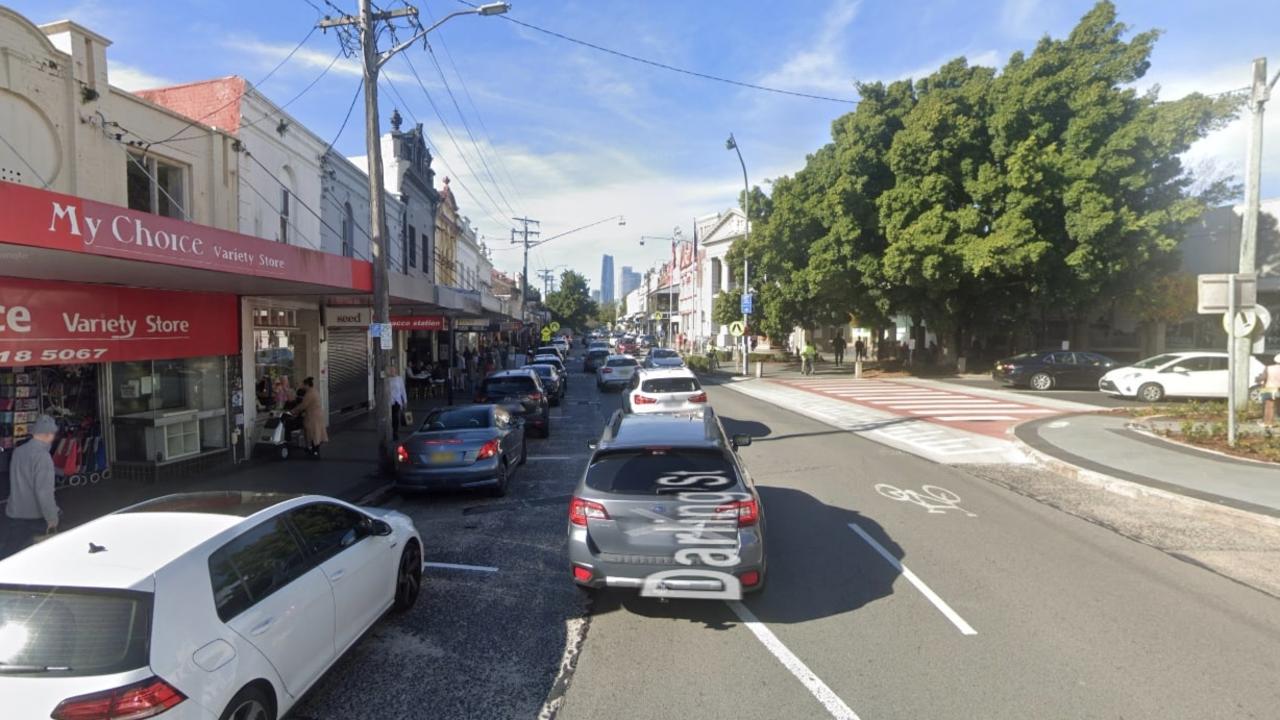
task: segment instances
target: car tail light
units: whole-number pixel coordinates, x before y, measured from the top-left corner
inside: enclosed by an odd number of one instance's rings
[[[535,401],[541,401],[543,397],[541,393],[535,393],[532,393],[528,396],[530,400]]]
[[[688,398],[687,401],[693,403],[702,403],[707,402],[707,396],[705,392],[701,392]]]
[[[571,501],[569,512],[570,521],[576,525],[586,527],[589,518],[600,519],[611,519],[604,506],[596,502],[574,497]]]
[[[740,584],[744,587],[754,587],[760,583],[760,573],[756,570],[750,570],[739,575]]]
[[[405,463],[409,462],[409,455],[406,449],[403,445],[397,446],[396,455],[397,462],[401,463]]]
[[[738,501],[717,507],[716,512],[717,516],[724,514],[729,514],[736,515],[738,527],[744,527],[753,525],[757,523],[759,516],[758,501],[754,499],[743,501]]]
[[[602,374],[611,374],[613,371],[613,369],[609,367],[605,367],[601,369]]]
[[[474,399],[474,403],[484,403],[488,402],[487,396],[483,395],[476,395]]]
[[[655,398],[650,397],[643,395],[636,395],[633,399],[633,403],[642,405],[647,404],[655,404],[659,401]]]
[[[478,452],[477,459],[485,459],[493,457],[497,455],[499,450],[499,439],[492,439],[483,445]]]
[[[53,720],[138,720],[158,715],[184,701],[186,696],[157,676],[116,689],[70,698],[61,702],[50,715]]]
[[[593,574],[590,569],[578,566],[574,566],[573,571],[573,575],[575,580],[583,582],[588,582],[592,580]]]

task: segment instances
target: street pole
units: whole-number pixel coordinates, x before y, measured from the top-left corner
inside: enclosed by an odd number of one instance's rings
[[[744,181],[744,213],[746,217],[744,228],[744,248],[746,247],[749,239],[750,221],[750,190],[747,172],[743,158],[732,132],[726,143],[727,148],[735,151],[740,162]],[[749,336],[750,318],[748,313],[743,312],[743,376],[749,375],[749,362],[748,358],[750,345]],[[743,259],[743,291],[744,296],[750,292],[749,277],[749,260],[744,249]]]
[[[1280,74],[1267,81],[1267,58],[1258,58],[1253,61],[1253,73],[1249,103],[1251,122],[1247,153],[1245,183],[1245,194],[1239,262],[1239,274],[1251,274],[1256,272],[1257,223],[1260,208],[1260,182],[1263,142],[1263,126],[1265,106]],[[1249,375],[1252,337],[1229,338],[1233,352],[1230,397],[1246,398],[1253,379]]]
[[[1235,331],[1236,325],[1235,321],[1237,306],[1237,276],[1233,274],[1228,274],[1228,309],[1226,325],[1228,329],[1228,365],[1229,375],[1234,381],[1239,365],[1244,364],[1247,369],[1249,355],[1247,351],[1241,356],[1237,351],[1238,340]],[[1227,424],[1228,432],[1228,443],[1231,448],[1236,446],[1236,411],[1238,395],[1234,386],[1228,391],[1228,420]],[[1247,404],[1247,393],[1245,396]]]

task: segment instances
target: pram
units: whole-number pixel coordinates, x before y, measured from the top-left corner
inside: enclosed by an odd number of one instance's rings
[[[289,457],[291,448],[306,450],[306,445],[303,418],[292,411],[297,406],[298,400],[288,402],[281,411],[273,411],[265,423],[254,447],[273,453],[281,460],[285,460]]]

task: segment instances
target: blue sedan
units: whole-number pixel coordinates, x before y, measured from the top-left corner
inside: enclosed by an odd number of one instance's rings
[[[523,421],[496,404],[477,405],[434,409],[426,418],[421,427],[397,447],[395,487],[403,491],[446,489],[486,488],[495,496],[505,495],[513,468],[526,462],[527,451]]]

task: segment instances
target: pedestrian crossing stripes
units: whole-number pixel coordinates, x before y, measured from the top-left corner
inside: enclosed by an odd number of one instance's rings
[[[774,380],[784,385],[863,406],[939,423],[956,425],[968,430],[1001,437],[1010,426],[1027,419],[1054,414],[1060,411],[1005,399],[967,394],[962,391],[923,387],[890,380],[841,378],[831,379],[812,378]]]

